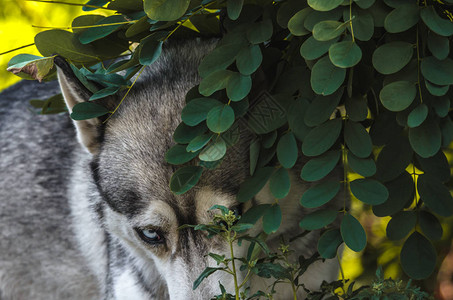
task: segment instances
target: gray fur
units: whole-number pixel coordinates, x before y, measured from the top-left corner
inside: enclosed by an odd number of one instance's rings
[[[37,116],[27,110],[27,100],[36,96],[45,98],[58,92],[55,83],[20,82],[0,95],[0,147],[1,154],[0,187],[0,299],[179,299],[208,299],[218,292],[218,281],[222,281],[226,288],[232,291],[232,279],[218,272],[208,278],[197,290],[193,291],[191,285],[206,266],[216,264],[205,257],[208,252],[227,253],[226,245],[216,238],[208,239],[204,233],[190,229],[176,230],[180,225],[210,222],[211,215],[206,211],[213,203],[231,207],[237,205],[234,195],[240,183],[248,174],[248,151],[230,151],[219,169],[205,172],[197,188],[181,196],[172,195],[167,184],[175,168],[164,161],[164,154],[173,143],[172,134],[179,122],[185,93],[199,82],[197,67],[203,56],[214,47],[216,41],[179,41],[168,45],[160,59],[144,72],[116,114],[104,125],[98,120],[76,122],[77,136],[67,115],[49,116]],[[297,234],[300,217],[304,212],[298,203],[301,194],[307,187],[294,177],[294,187],[290,195],[281,202],[285,223],[270,240],[270,245],[275,251],[279,243],[279,234]],[[59,65],[60,84],[70,110],[77,101],[87,100],[79,84],[61,62]],[[337,270],[333,261],[313,267],[302,280],[311,288],[317,288],[323,279],[335,279]],[[136,229],[150,226],[158,229],[165,237],[165,243],[157,246],[144,243],[138,236]],[[316,231],[295,246],[296,254],[310,255],[315,251]],[[258,203],[272,202],[267,185],[254,199]],[[269,283],[258,278],[252,281],[252,290],[258,288],[265,289]],[[245,254],[246,247],[235,246],[237,257]],[[277,299],[288,299],[287,289],[282,288]],[[241,150],[249,145],[239,143],[236,147]],[[109,105],[121,98],[119,94],[116,99],[108,99]]]

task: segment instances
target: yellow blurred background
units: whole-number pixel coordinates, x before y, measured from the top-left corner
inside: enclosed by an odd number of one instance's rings
[[[32,26],[55,27],[66,27],[70,25],[74,17],[83,14],[89,14],[94,12],[84,12],[80,6],[76,6],[53,3],[47,3],[23,0],[0,0],[0,53],[4,53],[13,49],[34,43],[34,37],[37,33],[46,29],[35,27]],[[1,90],[20,80],[20,78],[6,71],[8,61],[14,56],[21,53],[40,55],[35,46],[31,46],[5,54],[0,55],[0,90]],[[67,0],[66,2],[81,4],[88,2],[83,0]],[[96,10],[95,14],[104,14],[101,10]]]

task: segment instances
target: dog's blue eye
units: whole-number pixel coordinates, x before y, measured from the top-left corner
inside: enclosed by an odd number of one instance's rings
[[[161,234],[157,231],[152,229],[140,228],[136,228],[136,231],[141,239],[147,243],[152,244],[161,243],[163,242],[163,238]]]

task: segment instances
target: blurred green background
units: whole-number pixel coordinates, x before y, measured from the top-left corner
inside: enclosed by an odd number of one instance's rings
[[[22,0],[0,0],[0,41],[0,53],[4,53],[16,48],[33,43],[36,33],[47,29],[39,27],[51,27],[64,28],[70,26],[72,19],[80,14],[106,14],[105,11],[83,12],[81,7],[52,3],[45,3]],[[368,247],[360,253],[356,253],[348,249],[343,253],[342,262],[345,278],[357,280],[359,284],[369,284],[373,278],[378,265],[383,265],[386,277],[407,279],[401,270],[398,256],[401,243],[389,241],[385,238],[386,225],[391,217],[377,219],[370,211],[369,207],[364,206],[360,201],[352,201],[352,212],[360,221],[367,231]],[[40,55],[33,45],[19,50],[0,55],[0,90],[6,88],[21,79],[6,71],[8,61],[14,56],[21,53]],[[449,252],[452,235],[451,224],[451,219],[444,219],[444,238],[435,245],[439,254],[438,265],[440,266],[445,255]],[[422,288],[431,292],[438,289],[437,274],[433,274],[429,279],[422,282],[416,282]],[[82,0],[70,0],[70,2],[80,4],[86,2]],[[453,267],[449,266],[445,273],[450,273]],[[447,153],[450,161],[451,161],[451,153]],[[453,253],[450,261],[453,265]],[[350,174],[352,181],[355,174]],[[449,285],[452,291],[453,298],[453,288]]]

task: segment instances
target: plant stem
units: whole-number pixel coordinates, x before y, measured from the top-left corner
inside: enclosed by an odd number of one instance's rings
[[[26,45],[15,48],[4,52],[0,53],[0,55],[2,55],[15,51],[28,47],[32,46],[35,44],[33,43]]]
[[[239,295],[239,288],[238,283],[236,270],[235,263],[234,253],[233,246],[233,242],[235,237],[234,235],[232,239],[231,236],[231,232],[229,229],[228,233],[228,237],[227,237],[230,248],[231,259],[232,264],[232,268],[235,290],[235,296],[236,300],[240,300]]]
[[[338,254],[338,252],[336,256],[339,264],[339,267],[341,276],[342,284],[341,288],[343,292],[344,295],[346,295],[346,292],[344,288],[345,284],[346,284],[345,279],[344,272],[342,267],[340,258]]]
[[[344,201],[343,206],[343,210],[342,210],[344,214],[346,213],[347,205],[348,186],[349,182],[348,179],[347,160],[347,152],[346,145],[342,143],[341,148],[342,154],[341,152],[342,157],[343,169],[343,173],[344,179],[343,177],[344,189],[343,199]]]
[[[417,70],[418,68],[417,74],[418,78],[417,79],[417,86],[418,86],[420,102],[423,103],[422,93],[421,86],[420,74],[421,74],[420,62],[421,62],[420,56],[419,37],[419,28],[417,25],[416,36],[416,41],[417,59]]]
[[[352,41],[353,42],[355,42],[354,31],[353,33],[352,17],[352,2],[354,1],[350,0],[349,9],[350,18],[349,23],[351,31]]]
[[[76,3],[72,3],[61,1],[40,0],[28,0],[26,1],[34,2],[38,2],[55,4],[59,4],[75,6],[79,6],[92,8],[108,10],[115,11],[117,10],[115,9],[105,7],[92,5]]]
[[[147,66],[143,66],[139,72],[137,76],[131,85],[128,89],[127,91],[119,103],[111,113],[109,117],[104,121],[104,123],[108,121],[110,118],[118,109],[123,102],[126,97],[132,88],[135,84],[137,80],[138,79],[145,68]]]

